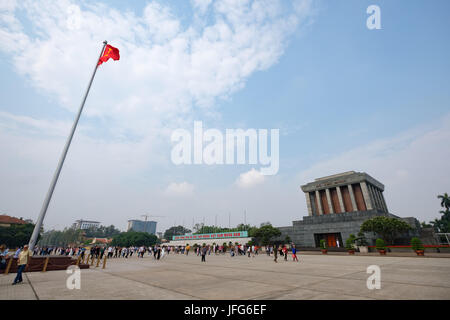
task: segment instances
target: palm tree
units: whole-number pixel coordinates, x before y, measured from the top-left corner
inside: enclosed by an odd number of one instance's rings
[[[440,219],[434,219],[436,220],[430,222],[433,226],[436,231],[439,232],[445,233],[450,232],[450,198],[448,194],[444,192],[444,195],[437,195],[438,199],[441,199],[441,206],[446,209],[444,210],[446,211],[440,210],[442,211],[439,211],[442,215]]]
[[[446,193],[443,194],[445,195],[437,195],[438,199],[441,199],[441,206],[447,209],[447,210],[450,209],[450,198],[448,194]]]

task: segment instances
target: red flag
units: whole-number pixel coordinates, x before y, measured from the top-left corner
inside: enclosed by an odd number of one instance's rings
[[[110,46],[112,45],[107,45],[105,49],[101,58],[100,58],[97,66],[101,65],[102,63],[108,61],[110,57],[111,58],[114,60],[119,60],[120,58],[119,50],[117,48]]]

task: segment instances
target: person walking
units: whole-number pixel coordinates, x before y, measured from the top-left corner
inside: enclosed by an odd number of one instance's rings
[[[14,255],[14,258],[18,258],[21,251],[22,251],[22,247],[19,247],[16,251]]]
[[[161,254],[161,249],[158,245],[157,252],[157,260],[160,260]]]
[[[113,247],[109,246],[108,249],[108,257],[107,255],[108,259],[112,258],[113,254]]]
[[[283,248],[284,260],[287,261],[287,256],[288,250],[286,244]]]
[[[273,249],[274,257],[274,262],[277,263],[278,249],[278,245],[275,245]]]
[[[8,255],[8,249],[7,249],[5,244],[2,244],[0,247],[0,270],[2,270],[6,269],[6,259]]]
[[[297,261],[298,263],[298,257],[297,259],[296,251],[297,251],[295,246],[293,243],[292,248],[292,255],[293,261]]]
[[[22,276],[22,272],[24,271],[28,264],[30,260],[31,254],[32,256],[31,251],[28,250],[28,245],[24,245],[23,249],[20,253],[18,257],[18,263],[17,261],[18,267],[17,274],[12,285],[23,282]]]
[[[206,257],[207,249],[205,245],[204,244],[201,250],[201,262],[206,262],[205,257]]]

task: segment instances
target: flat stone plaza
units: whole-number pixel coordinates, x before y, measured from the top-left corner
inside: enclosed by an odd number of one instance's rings
[[[25,273],[23,283],[12,286],[15,274],[0,275],[0,300],[25,299],[180,299],[184,300],[233,299],[239,300],[262,299],[289,299],[293,300],[328,299],[450,299],[450,258],[420,257],[410,256],[400,257],[372,255],[323,254],[311,253],[303,254],[299,253],[300,262],[285,261],[279,256],[278,263],[274,263],[273,258],[263,254],[250,259],[246,256],[212,255],[206,257],[206,263],[202,263],[200,256],[192,255],[171,254],[158,261],[147,255],[142,259],[136,257],[109,259],[104,270],[100,267],[81,270],[81,289],[68,289],[66,283],[70,275],[63,271],[54,271]],[[381,272],[381,288],[369,290],[367,286],[367,278],[372,275],[366,272],[370,265],[379,265]]]

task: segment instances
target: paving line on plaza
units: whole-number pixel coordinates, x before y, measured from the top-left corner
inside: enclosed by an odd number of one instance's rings
[[[32,283],[27,274],[28,273],[24,273],[25,276],[34,294],[36,298],[36,300],[40,300],[39,297],[36,292],[33,285],[32,284]]]

